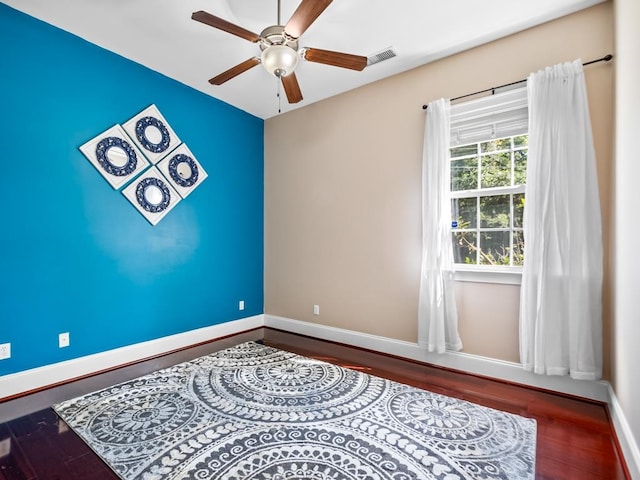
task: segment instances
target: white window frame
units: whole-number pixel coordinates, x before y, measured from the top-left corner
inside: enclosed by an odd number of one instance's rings
[[[528,102],[526,85],[478,99],[454,105],[451,110],[451,147],[483,142],[503,138],[528,134]],[[486,283],[521,284],[522,266],[506,266],[476,265],[454,263],[456,281],[464,281]],[[513,186],[450,192],[450,199],[474,197],[479,198],[481,194],[490,192],[495,195],[524,193],[525,185]],[[513,212],[511,210],[509,232],[513,231]],[[513,158],[510,167],[514,168]],[[479,234],[481,230],[474,228]],[[457,229],[451,228],[452,233]],[[480,218],[476,226],[479,227]]]

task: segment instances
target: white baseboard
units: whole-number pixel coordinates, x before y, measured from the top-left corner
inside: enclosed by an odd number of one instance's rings
[[[459,352],[447,352],[443,354],[430,353],[415,343],[281,317],[263,314],[211,326],[53,364],[0,377],[0,401],[8,397],[130,363],[216,338],[264,326],[324,339],[454,369],[605,402],[610,402],[608,382],[579,381],[564,377],[542,376],[525,371],[517,364]]]
[[[38,389],[104,370],[114,368],[151,357],[194,345],[205,341],[264,326],[264,314],[254,316],[194,330],[103,352],[3,376],[0,376],[0,402],[5,398],[18,394]]]
[[[332,341],[467,372],[609,403],[613,423],[632,478],[640,478],[640,451],[613,390],[607,381],[579,381],[564,377],[541,376],[523,370],[519,364],[497,360],[459,352],[431,353],[414,343],[271,315],[258,315],[132,345],[0,377],[0,402],[5,398],[51,385],[194,345],[209,340],[264,326]]]
[[[560,376],[547,376],[539,375],[523,370],[519,364],[458,352],[447,352],[443,354],[430,353],[416,343],[407,342],[348,330],[265,314],[264,318],[265,326],[327,340],[339,342],[388,354],[445,367],[526,385],[604,402],[609,401],[608,381],[582,381]]]
[[[624,457],[632,479],[640,479],[640,450],[613,389],[610,385],[609,388],[609,404],[612,420]]]

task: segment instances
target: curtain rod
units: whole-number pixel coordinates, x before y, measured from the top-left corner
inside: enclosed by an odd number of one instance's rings
[[[528,79],[523,79],[517,81],[486,89],[463,95],[450,99],[450,102],[478,94],[490,92],[495,93],[495,90],[498,89],[526,82]],[[608,62],[613,59],[613,55],[608,54],[603,57],[583,63],[583,67],[591,64],[598,63],[603,61]],[[428,107],[428,105],[423,105],[422,107],[425,111]]]

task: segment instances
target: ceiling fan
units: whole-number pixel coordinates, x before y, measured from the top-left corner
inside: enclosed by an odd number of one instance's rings
[[[300,57],[308,61],[361,71],[367,64],[367,57],[313,48],[303,48],[299,50],[298,42],[300,37],[330,4],[333,0],[303,0],[285,25],[280,24],[280,0],[278,0],[278,12],[277,25],[266,27],[259,35],[204,11],[194,12],[191,18],[197,21],[258,44],[262,55],[253,57],[210,79],[209,84],[220,85],[261,63],[267,71],[281,80],[289,103],[296,103],[304,99],[294,71]]]

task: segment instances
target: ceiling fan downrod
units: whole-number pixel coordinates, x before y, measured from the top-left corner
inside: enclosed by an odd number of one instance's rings
[[[277,25],[281,25],[281,0],[277,0]]]

